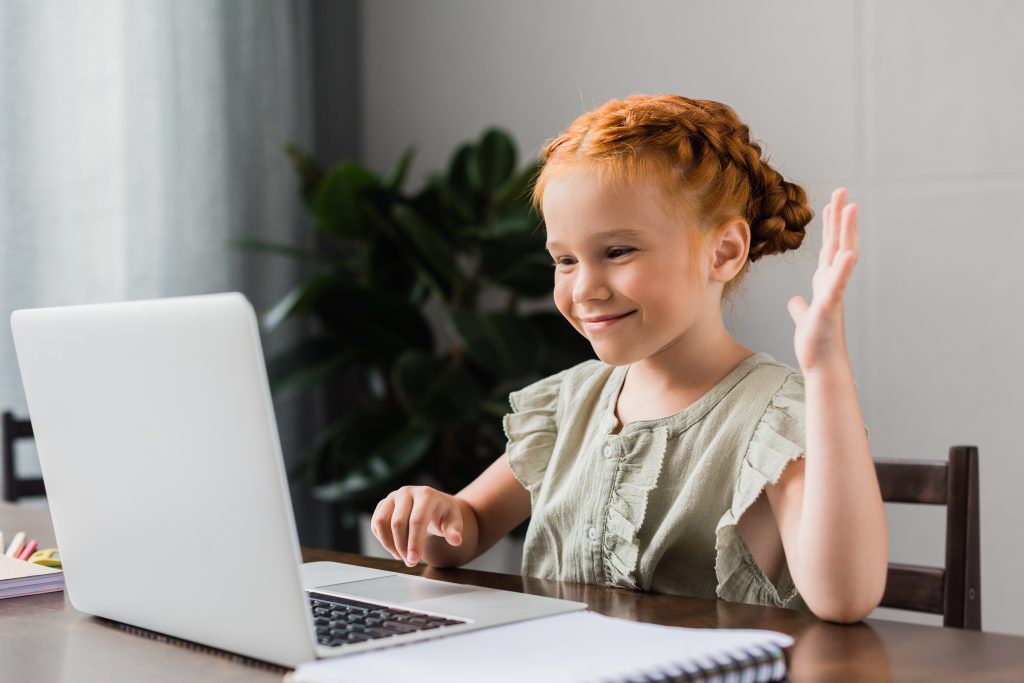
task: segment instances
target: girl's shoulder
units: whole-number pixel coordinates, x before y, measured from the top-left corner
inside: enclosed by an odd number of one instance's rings
[[[614,370],[614,366],[608,365],[597,359],[589,359],[576,365],[535,381],[518,390],[511,392],[509,398],[513,409],[518,410],[539,402],[549,402],[564,393],[576,395],[590,386],[600,386]]]
[[[803,397],[804,387],[804,379],[801,371],[781,361],[777,360],[767,353],[761,351],[749,359],[750,365],[750,370],[736,388],[740,394],[750,395],[755,394],[768,398],[775,395],[784,395],[795,399]]]

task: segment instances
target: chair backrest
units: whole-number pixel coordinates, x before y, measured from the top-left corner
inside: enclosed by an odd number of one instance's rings
[[[937,568],[893,563],[889,565],[886,587],[881,606],[943,615],[944,626],[973,630],[981,630],[978,450],[973,446],[955,446],[950,449],[948,461],[902,460],[876,459],[876,467],[883,500],[889,502],[943,505],[947,506],[945,568]]]
[[[35,438],[30,420],[16,418],[11,411],[4,411],[2,417],[2,461],[3,483],[3,500],[7,502],[15,502],[21,497],[46,495],[43,480],[37,477],[27,478],[18,478],[15,471],[15,443],[19,440]]]

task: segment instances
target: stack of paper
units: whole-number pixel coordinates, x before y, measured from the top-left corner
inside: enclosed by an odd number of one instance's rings
[[[64,584],[64,576],[61,570],[30,562],[15,559],[4,555],[0,555],[0,599],[63,590]]]
[[[786,678],[786,667],[783,650],[794,642],[790,636],[772,631],[680,628],[633,622],[588,611],[554,616],[304,664],[285,679],[295,683],[354,683],[372,680],[381,683],[477,683],[482,680],[491,683],[592,683],[676,680],[700,681],[707,680],[777,681]]]

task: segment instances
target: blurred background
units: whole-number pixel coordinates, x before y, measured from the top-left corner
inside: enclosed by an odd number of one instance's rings
[[[587,356],[587,349],[555,326],[532,218],[518,195],[541,146],[587,109],[633,93],[671,93],[725,102],[734,108],[784,176],[806,187],[817,213],[801,250],[758,262],[724,312],[738,340],[795,366],[787,299],[809,294],[821,229],[820,213],[834,187],[845,185],[861,207],[861,260],[847,296],[847,335],[873,451],[879,457],[944,459],[952,444],[979,446],[984,630],[1024,634],[1020,490],[1024,477],[1018,415],[1024,383],[1021,249],[1024,245],[1024,134],[1021,130],[1024,5],[1008,1],[950,2],[860,0],[761,2],[543,2],[255,0],[0,0],[0,302],[4,321],[19,308],[240,290],[260,311],[302,543],[378,552],[361,524],[381,491],[412,481],[457,488],[502,452],[500,420],[508,390]],[[889,505],[892,561],[943,565],[945,509]],[[0,408],[28,416],[9,329],[0,335]],[[519,543],[513,537],[475,566],[518,572]],[[39,474],[28,448],[16,460],[19,476]],[[879,611],[879,616],[940,624],[940,620]]]

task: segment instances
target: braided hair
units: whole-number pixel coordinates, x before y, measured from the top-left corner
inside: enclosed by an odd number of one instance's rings
[[[763,158],[760,145],[750,139],[749,130],[729,106],[710,100],[697,100],[671,95],[654,96],[634,95],[622,100],[612,100],[576,119],[566,131],[546,145],[542,153],[543,166],[534,187],[533,202],[539,211],[546,182],[562,168],[585,164],[598,170],[603,177],[624,180],[658,177],[679,203],[694,212],[705,233],[737,215],[747,221],[751,232],[748,264],[764,256],[798,248],[804,239],[805,227],[814,215],[803,187],[787,181]],[[738,283],[739,276],[727,285],[726,294]]]

